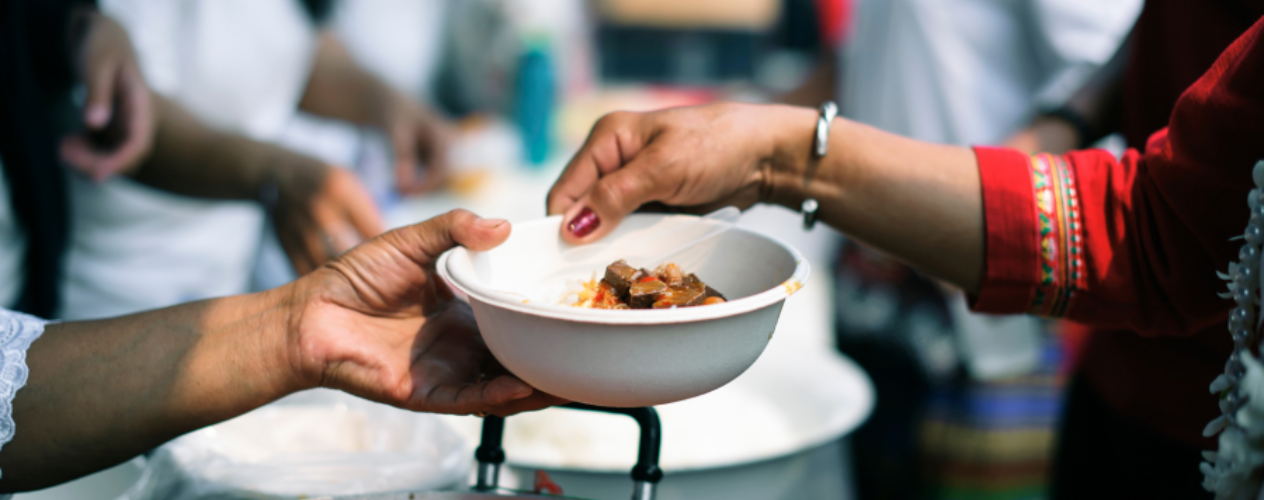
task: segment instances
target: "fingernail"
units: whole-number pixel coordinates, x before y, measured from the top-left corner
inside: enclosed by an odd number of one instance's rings
[[[568,225],[568,230],[576,237],[583,237],[589,234],[600,226],[600,221],[597,215],[589,208],[585,207]]]
[[[92,106],[87,109],[86,120],[88,124],[94,127],[99,127],[105,125],[108,120],[108,109],[103,106],[95,105],[97,106]]]
[[[504,219],[480,219],[475,223],[478,225],[485,228],[492,229],[497,228],[505,224],[508,221]]]

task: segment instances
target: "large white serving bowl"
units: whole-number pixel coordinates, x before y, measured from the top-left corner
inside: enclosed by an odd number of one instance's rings
[[[650,406],[674,402],[707,393],[733,380],[755,362],[771,338],[785,299],[805,284],[811,267],[797,250],[769,236],[738,227],[716,234],[714,226],[727,223],[682,215],[633,214],[602,241],[578,248],[560,239],[560,216],[517,224],[507,242],[487,253],[456,248],[441,255],[436,269],[456,292],[468,298],[484,339],[492,353],[510,372],[540,390],[574,401],[612,407]],[[707,234],[713,235],[669,258],[727,296],[728,303],[668,310],[593,310],[560,305],[566,279],[588,279],[617,259],[626,259],[632,266],[651,267],[659,263],[649,260]]]

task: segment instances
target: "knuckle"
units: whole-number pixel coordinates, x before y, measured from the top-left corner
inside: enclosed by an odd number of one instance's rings
[[[612,178],[599,184],[596,188],[598,196],[611,206],[624,208],[625,203],[636,195],[640,180],[631,176],[622,176],[620,177]]]
[[[594,130],[608,131],[611,129],[616,129],[628,121],[634,113],[627,111],[613,111],[602,116],[596,123]]]
[[[616,179],[606,179],[594,186],[594,198],[601,200],[608,204],[614,205],[618,205],[623,197],[623,193],[624,183]]]
[[[475,218],[475,215],[466,209],[458,208],[449,211],[442,216],[443,220],[445,226],[452,227],[462,225],[471,221]]]

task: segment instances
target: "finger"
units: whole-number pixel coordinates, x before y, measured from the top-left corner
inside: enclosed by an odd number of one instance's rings
[[[486,381],[463,386],[453,385],[436,386],[418,405],[422,407],[417,409],[424,411],[457,414],[468,414],[482,412],[507,405],[512,402],[530,397],[536,392],[532,387],[513,376],[505,375]]]
[[[551,215],[565,213],[582,197],[589,192],[602,176],[620,169],[624,162],[636,156],[644,145],[642,140],[637,139],[643,135],[633,128],[639,123],[637,114],[623,112],[615,112],[602,117],[594,126],[584,144],[568,164],[566,168],[549,192],[547,200],[547,213]]]
[[[651,150],[647,150],[635,158],[624,167],[600,178],[589,191],[577,200],[565,213],[563,218],[562,237],[570,243],[581,244],[598,240],[618,226],[624,217],[643,205],[658,200],[661,195],[670,194],[673,177],[668,177],[670,170],[657,168],[662,161]]]
[[[410,126],[397,125],[390,131],[390,139],[395,157],[395,167],[397,190],[404,194],[414,194],[419,192],[419,185],[417,167],[417,153],[415,139]]]
[[[113,110],[114,88],[117,81],[117,73],[122,67],[117,61],[106,60],[96,64],[92,64],[86,77],[87,93],[84,110],[84,121],[89,129],[98,130],[109,124]]]
[[[100,180],[97,172],[101,170],[99,166],[106,161],[107,155],[102,154],[93,147],[91,141],[87,136],[81,134],[65,137],[59,145],[59,155],[63,161],[82,173],[96,180]]]
[[[740,202],[740,198],[737,202],[727,199],[720,201],[699,205],[684,206],[672,205],[656,201],[647,203],[639,207],[634,211],[638,213],[682,214],[705,215],[715,211],[726,207],[735,205],[741,207],[747,206]]]
[[[427,192],[441,187],[446,181],[448,169],[447,159],[448,153],[448,137],[434,129],[429,128],[424,132],[425,137],[418,138],[422,145],[421,150],[425,160],[425,174],[418,186],[419,192]]]
[[[336,182],[337,197],[341,202],[344,215],[361,238],[365,240],[370,239],[384,232],[385,225],[369,193],[354,175],[340,168],[330,168],[330,181]]]
[[[297,275],[302,276],[318,267],[328,260],[328,255],[331,251],[325,234],[321,225],[316,216],[315,210],[304,215],[295,215],[289,218],[288,227],[281,227],[278,220],[278,232],[290,233],[295,242],[291,256]]]
[[[140,163],[149,152],[152,142],[152,105],[150,91],[136,68],[130,67],[119,73],[117,108],[113,111],[116,119],[125,121],[121,126],[124,131],[121,144],[98,165],[94,172],[96,178],[101,179],[130,170]]]
[[[297,275],[301,276],[310,272],[315,269],[315,264],[311,261],[309,251],[306,243],[301,236],[296,233],[277,229],[277,235],[280,243]]]
[[[534,411],[550,407],[563,405],[571,402],[571,401],[548,394],[536,389],[530,396],[512,401],[483,411],[485,413],[493,414],[502,417],[529,411]]]
[[[308,246],[314,251],[311,255],[313,262],[317,266],[355,246],[361,241],[353,226],[340,215],[340,211],[330,203],[323,200],[316,200],[309,203],[311,216],[314,223],[310,228],[308,236],[309,242]],[[310,240],[315,240],[319,246],[313,246]]]
[[[468,211],[457,209],[423,222],[394,230],[383,235],[383,240],[398,249],[415,262],[424,266],[432,264],[440,254],[455,246],[460,245],[475,251],[484,251],[496,247],[507,239],[511,230],[510,224],[502,219],[483,219]]]

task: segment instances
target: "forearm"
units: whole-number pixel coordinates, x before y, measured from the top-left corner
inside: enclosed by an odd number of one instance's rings
[[[292,286],[266,292],[197,302],[113,319],[50,325],[27,353],[30,378],[14,399],[15,438],[0,451],[0,491],[22,491],[44,487],[127,460],[179,435],[243,413],[305,386],[288,361],[287,333],[291,322]]]
[[[320,35],[316,55],[310,76],[299,106],[302,110],[319,115],[365,125],[379,124],[383,118],[374,114],[383,108],[379,101],[392,96],[395,90],[355,62],[343,44],[331,33],[325,32]]]
[[[257,199],[266,185],[291,185],[295,182],[306,182],[318,186],[327,170],[322,162],[278,146],[215,130],[207,126],[176,103],[155,94],[155,111],[158,116],[153,150],[149,158],[133,176],[135,180],[159,189],[189,196],[218,199]]]
[[[891,254],[930,275],[970,291],[978,288],[984,261],[984,217],[979,172],[974,154],[967,148],[929,144],[891,134],[844,119],[837,119],[832,126],[827,156],[819,161],[811,157],[817,113],[807,108],[776,107],[771,111],[777,115],[770,200],[797,211],[803,199],[811,197],[820,202],[820,220],[871,246]]]

